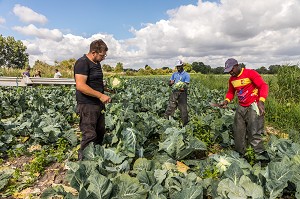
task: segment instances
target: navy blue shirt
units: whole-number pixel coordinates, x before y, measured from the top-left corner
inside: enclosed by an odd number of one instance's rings
[[[77,74],[85,75],[88,77],[86,83],[89,86],[93,89],[102,93],[104,93],[103,75],[102,68],[100,62],[99,63],[95,63],[88,59],[87,55],[83,55],[83,57],[79,58],[76,62],[74,66],[74,77],[76,73]],[[83,104],[104,105],[98,98],[86,95],[80,91],[76,90],[76,99],[78,104]]]

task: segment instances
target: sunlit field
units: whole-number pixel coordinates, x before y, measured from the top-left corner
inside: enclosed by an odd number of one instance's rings
[[[168,121],[163,116],[171,89],[168,85],[169,76],[148,76],[122,77],[123,86],[117,89],[115,94],[111,94],[112,102],[106,106],[106,123],[107,133],[102,146],[89,145],[85,152],[85,159],[81,162],[77,162],[77,153],[81,136],[78,126],[79,119],[75,112],[75,86],[1,87],[0,98],[1,102],[0,115],[0,147],[1,151],[0,186],[2,198],[30,196],[32,198],[46,198],[59,195],[68,198],[144,198],[183,198],[193,195],[198,197],[202,196],[207,198],[224,197],[228,195],[245,198],[274,198],[282,196],[298,196],[299,184],[299,144],[299,103],[292,99],[283,99],[285,94],[280,95],[282,85],[278,85],[278,76],[268,75],[263,77],[270,86],[270,93],[266,103],[266,119],[265,146],[271,157],[271,162],[266,166],[258,165],[253,149],[248,148],[246,157],[241,157],[232,148],[232,126],[236,100],[226,110],[210,106],[210,102],[219,102],[224,101],[229,75],[210,75],[192,74],[188,94],[188,105],[190,121],[187,126],[182,127],[178,110]]]

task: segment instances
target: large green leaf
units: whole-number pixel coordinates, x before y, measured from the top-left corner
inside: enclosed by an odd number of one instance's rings
[[[186,158],[187,156],[193,152],[201,150],[202,151],[207,150],[207,148],[204,142],[201,141],[191,136],[188,137],[188,142],[186,148],[178,153],[176,157],[177,160],[180,160]]]
[[[96,197],[98,199],[109,199],[112,191],[113,186],[110,180],[106,178],[106,177],[99,174],[93,174],[95,175],[90,175],[88,178],[89,183],[90,183],[87,189],[87,190],[90,194],[93,193]]]
[[[63,132],[62,136],[68,140],[68,141],[72,146],[76,146],[78,142],[78,139],[74,131],[75,130],[71,130]]]
[[[148,199],[167,199],[166,194],[167,194],[167,190],[161,185],[160,184],[156,184],[149,193]]]
[[[193,186],[189,188],[184,189],[181,191],[176,193],[171,197],[174,199],[202,199],[203,197],[203,190],[202,186],[195,186],[197,185]]]
[[[239,182],[240,177],[243,175],[243,171],[242,170],[237,163],[233,162],[235,163],[232,163],[229,167],[224,173],[224,177],[226,177],[230,179],[236,186]]]
[[[298,181],[296,185],[296,191],[295,196],[296,198],[300,198],[300,181]]]
[[[232,179],[227,178],[222,180],[221,180],[218,186],[217,190],[220,195],[222,198],[239,199],[243,199],[247,198],[247,196],[244,189],[236,183],[231,180]]]
[[[116,172],[121,173],[126,172],[130,170],[130,166],[128,161],[126,160],[124,161],[119,165],[115,166],[116,165],[112,166],[106,166],[103,168],[110,172]]]
[[[8,184],[9,180],[10,179],[12,175],[7,173],[1,172],[0,175],[0,190],[1,190]]]
[[[118,144],[122,146],[121,147],[123,152],[130,157],[135,157],[136,149],[138,143],[137,136],[136,137],[137,131],[134,129],[130,128],[126,128],[126,129],[122,131],[122,141]]]
[[[144,170],[148,171],[156,169],[159,166],[156,166],[155,162],[152,160],[148,160],[145,158],[139,158],[134,162],[133,169],[135,172]]]
[[[182,132],[176,129],[172,128],[175,132],[173,134],[169,134],[169,135],[164,142],[160,143],[159,144],[159,150],[164,150],[170,156],[175,159],[177,158],[178,154],[185,149],[185,144],[183,140],[184,140],[182,133]],[[165,130],[168,131],[169,129]]]
[[[247,196],[252,198],[255,199],[261,199],[265,196],[264,195],[263,187],[259,185],[252,182],[249,177],[248,177],[244,175],[240,178],[239,184],[242,188],[243,187]]]
[[[144,187],[148,190],[156,184],[156,178],[154,176],[154,171],[149,171],[143,170],[138,173],[136,177],[143,186],[144,184]]]
[[[95,160],[99,159],[103,160],[104,158],[104,148],[100,145],[94,145],[94,143],[91,143],[84,149],[83,154],[84,160]]]
[[[65,199],[76,199],[77,197],[72,195],[71,193],[67,193],[64,189],[63,186],[60,185],[58,186],[48,188],[45,190],[44,191],[41,196],[41,199],[44,199],[53,198],[53,196],[64,196]]]
[[[270,162],[266,170],[266,188],[268,189],[270,197],[268,198],[272,199],[277,197],[280,196],[284,188],[288,186],[287,182],[292,178],[294,173],[292,169],[291,171],[292,164],[289,159],[289,158],[285,156],[285,158],[283,158],[282,162]]]
[[[107,160],[108,160],[115,164],[121,164],[123,162],[126,157],[127,156],[122,156],[116,153],[114,150],[110,149],[104,149],[104,159]]]
[[[154,175],[158,184],[160,184],[166,179],[167,175],[167,170],[164,170],[156,169],[154,173]]]
[[[88,180],[87,180],[90,175],[94,175],[97,174],[94,169],[91,165],[80,164],[79,169],[75,172],[70,181],[70,185],[78,191],[79,191],[87,185],[88,185]]]
[[[142,185],[139,182],[137,178],[130,177],[128,174],[121,174],[121,175],[117,177],[116,181],[114,183],[117,187],[117,191],[114,196],[113,198],[124,199],[145,199],[147,198],[147,194],[146,190],[144,190]]]

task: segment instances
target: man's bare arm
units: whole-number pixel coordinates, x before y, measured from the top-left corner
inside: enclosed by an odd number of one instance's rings
[[[111,100],[112,99],[108,96],[100,92],[93,89],[89,86],[86,83],[87,79],[87,75],[75,74],[76,88],[79,91],[85,94],[86,95],[98,98],[99,99],[104,103],[109,103]]]

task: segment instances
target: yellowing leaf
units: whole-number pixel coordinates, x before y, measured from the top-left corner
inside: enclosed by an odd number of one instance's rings
[[[279,137],[286,139],[289,139],[289,134],[285,133],[280,133]]]
[[[181,162],[177,161],[177,170],[182,173],[186,174],[188,169],[190,169],[188,166]]]
[[[41,192],[42,191],[38,188],[27,188],[25,189],[20,192],[15,192],[13,195],[14,198],[24,199],[31,198],[32,194],[40,194]]]
[[[171,170],[175,170],[176,168],[175,164],[167,162],[166,162],[162,165],[162,169]]]
[[[78,196],[78,191],[75,189],[69,186],[67,186],[63,184],[57,184],[53,183],[52,186],[53,187],[58,186],[62,186],[66,192],[68,192],[76,196],[77,194]]]
[[[7,165],[9,166],[1,166],[0,168],[0,172],[4,172],[5,173],[10,174],[14,173],[15,169],[14,170],[11,166]]]
[[[25,136],[27,137],[23,137],[22,142],[23,143],[25,143],[29,138],[29,136]]]
[[[33,145],[29,147],[28,150],[30,152],[32,152],[37,150],[41,150],[42,146],[41,148],[41,145]]]

